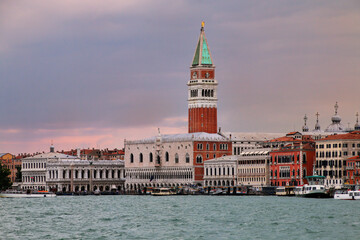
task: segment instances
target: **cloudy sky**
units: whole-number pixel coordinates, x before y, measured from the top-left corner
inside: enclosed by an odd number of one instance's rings
[[[326,128],[334,111],[333,105],[338,101],[343,124],[354,126],[356,112],[360,112],[360,1],[305,1],[216,1],[174,1],[158,0],[147,1],[91,0],[85,1],[65,0],[59,1],[39,0],[23,1],[1,0],[0,8],[0,152],[20,153],[25,152],[46,151],[53,140],[57,150],[81,147],[122,148],[124,139],[137,139],[155,135],[159,126],[162,133],[178,133],[187,131],[187,83],[189,76],[189,69],[198,39],[201,21],[205,21],[205,30],[216,69],[216,78],[219,83],[218,124],[224,131],[249,132],[285,132],[302,129],[304,113],[309,116],[308,125],[313,128],[315,121],[315,113],[319,111],[321,128]]]

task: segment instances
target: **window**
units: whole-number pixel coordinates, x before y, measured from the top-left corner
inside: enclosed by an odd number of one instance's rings
[[[347,148],[348,146],[347,142],[346,144],[345,142],[343,145],[343,148]]]
[[[134,157],[132,153],[130,156],[130,163],[133,163],[134,161]]]
[[[168,162],[169,160],[169,154],[170,153],[166,152],[165,157],[165,161]]]
[[[200,155],[199,154],[196,158],[196,163],[202,163],[203,161],[202,160],[202,156]]]
[[[189,163],[190,161],[190,157],[188,153],[186,155],[186,163]]]
[[[153,162],[153,156],[152,152],[150,152],[149,157],[149,161],[152,162]]]
[[[214,142],[213,146],[213,150],[216,151],[216,144]]]
[[[175,163],[179,163],[179,157],[177,153],[175,155]]]
[[[206,150],[210,150],[210,145],[208,144],[206,144]]]
[[[198,150],[202,150],[203,149],[203,145],[201,144],[197,144],[197,148]]]
[[[140,153],[139,158],[139,162],[142,163],[143,161],[143,155],[144,154]]]

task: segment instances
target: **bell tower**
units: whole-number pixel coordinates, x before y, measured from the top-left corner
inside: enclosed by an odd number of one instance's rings
[[[204,30],[204,22],[202,22],[199,39],[197,45],[190,70],[190,79],[187,84],[188,86],[188,133],[198,132],[217,133],[217,87],[218,83],[215,77],[215,69],[208,45]]]

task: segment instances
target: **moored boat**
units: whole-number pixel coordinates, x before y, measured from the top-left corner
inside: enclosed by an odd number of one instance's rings
[[[152,196],[164,196],[175,195],[176,193],[169,188],[153,188],[152,192],[151,193]]]
[[[360,200],[360,190],[354,190],[356,191],[348,190],[350,191],[344,190],[339,190],[335,192],[334,199],[341,200]]]
[[[325,188],[324,181],[325,177],[323,176],[316,175],[312,176],[309,176],[305,178],[307,179],[309,184],[304,184],[303,186],[299,186],[295,188],[295,195],[300,197],[313,198],[328,198],[330,197],[329,190]]]
[[[7,190],[5,191],[0,193],[0,197],[5,198],[35,198],[50,197],[54,197],[57,195],[53,193],[46,191],[31,191],[29,190],[25,191],[11,190]]]

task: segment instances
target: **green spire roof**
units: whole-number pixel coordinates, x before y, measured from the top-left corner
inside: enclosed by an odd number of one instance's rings
[[[209,48],[208,47],[207,40],[205,34],[203,26],[201,29],[200,35],[196,49],[193,60],[192,65],[192,66],[205,65],[213,65],[212,60]]]

